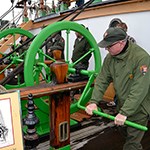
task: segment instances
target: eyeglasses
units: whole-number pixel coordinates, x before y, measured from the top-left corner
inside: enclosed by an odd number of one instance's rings
[[[128,36],[123,40],[117,41],[115,42],[111,45],[105,48],[107,49],[117,44],[117,43],[121,43],[121,41],[125,41],[126,43]]]
[[[116,41],[118,42],[115,42],[109,46],[107,47],[106,48],[106,49],[110,48],[120,42],[121,41]]]

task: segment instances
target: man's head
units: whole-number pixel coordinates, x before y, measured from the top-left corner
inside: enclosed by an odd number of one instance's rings
[[[80,32],[75,32],[76,37],[78,38],[82,38],[83,37],[82,34],[78,33]]]
[[[78,32],[75,32],[77,38],[82,38],[84,36]],[[85,25],[81,24],[85,29],[89,30],[87,26],[86,28]]]
[[[126,33],[122,28],[114,27],[110,27],[112,28],[107,29],[105,33],[104,32],[103,40],[98,43],[98,47],[99,45],[101,48],[105,48],[111,53],[109,54],[115,55],[124,48],[126,41],[127,34]],[[113,50],[113,53],[110,52]]]

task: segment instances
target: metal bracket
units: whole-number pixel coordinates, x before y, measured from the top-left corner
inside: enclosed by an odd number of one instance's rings
[[[63,121],[65,122],[61,122],[59,125],[59,141],[61,142],[66,141],[69,137],[68,133],[69,135],[69,126],[67,121]]]

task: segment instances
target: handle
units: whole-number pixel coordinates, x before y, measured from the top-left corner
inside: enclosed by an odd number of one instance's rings
[[[146,131],[149,129],[146,127],[133,122],[126,120],[124,124],[129,126],[132,127],[133,127],[140,130]],[[94,110],[93,113],[94,114],[99,115],[99,116],[107,118],[114,121],[115,119],[115,117],[111,115],[98,111]],[[80,105],[78,105],[78,107],[84,110],[85,110],[85,107],[84,107]]]

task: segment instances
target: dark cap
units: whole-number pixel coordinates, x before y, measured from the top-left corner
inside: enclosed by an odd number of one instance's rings
[[[107,29],[105,33],[104,32],[103,40],[98,43],[98,46],[102,48],[105,48],[110,46],[114,43],[121,40],[124,40],[127,36],[126,32],[121,28],[115,27],[109,27],[111,28]]]

